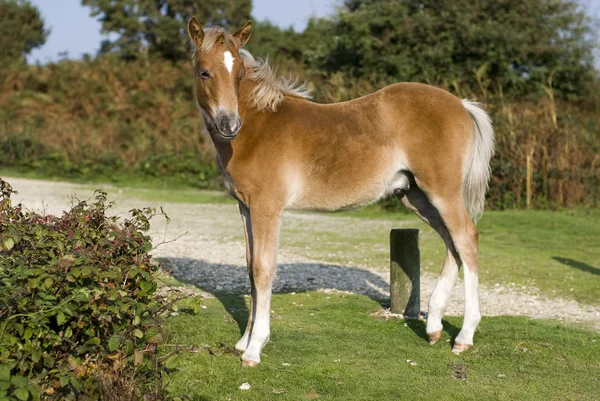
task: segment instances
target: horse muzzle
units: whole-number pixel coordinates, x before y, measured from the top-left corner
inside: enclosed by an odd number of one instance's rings
[[[233,113],[219,112],[214,120],[214,123],[216,130],[222,139],[227,140],[231,140],[235,139],[242,125],[241,119],[237,113]]]

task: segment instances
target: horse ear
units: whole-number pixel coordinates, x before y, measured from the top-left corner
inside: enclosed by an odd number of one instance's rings
[[[202,44],[204,37],[204,32],[202,27],[195,17],[192,17],[188,24],[188,32],[189,36],[193,43],[195,43],[198,48]]]
[[[240,46],[243,47],[248,41],[249,40],[252,33],[253,28],[252,21],[248,21],[241,29],[236,32],[233,36],[240,41]]]

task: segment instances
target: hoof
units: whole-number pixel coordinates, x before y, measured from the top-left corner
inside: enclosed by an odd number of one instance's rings
[[[242,366],[245,367],[256,367],[259,363],[260,362],[249,360],[242,360]]]
[[[441,338],[442,330],[439,330],[439,331],[428,333],[428,336],[429,344],[433,345],[433,344],[437,343],[440,338]]]
[[[457,355],[471,348],[472,346],[473,345],[467,344],[455,343],[452,349],[452,352]]]

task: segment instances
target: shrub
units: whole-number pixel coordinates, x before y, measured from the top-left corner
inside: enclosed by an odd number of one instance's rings
[[[94,202],[79,201],[60,217],[40,215],[11,204],[10,196],[13,192],[9,184],[0,180],[0,399],[13,400],[43,399],[58,400],[82,400],[113,399],[106,390],[117,390],[121,400],[135,400],[151,393],[155,400],[161,398],[160,377],[161,361],[156,348],[168,335],[161,328],[160,314],[168,307],[154,297],[158,267],[147,253],[153,247],[149,237],[144,233],[149,227],[149,220],[158,213],[153,209],[132,210],[130,217],[120,224],[118,218],[107,215],[112,203],[107,202],[106,193],[96,190]]]

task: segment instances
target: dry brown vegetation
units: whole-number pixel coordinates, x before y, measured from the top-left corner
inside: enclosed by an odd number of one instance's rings
[[[0,145],[3,155],[0,167],[36,172],[41,175],[88,179],[144,179],[164,180],[204,188],[219,188],[220,182],[208,137],[201,134],[203,127],[194,103],[190,65],[184,62],[176,63],[161,60],[124,63],[110,56],[80,61],[65,61],[44,66],[17,66],[3,68],[0,73]],[[487,204],[495,208],[556,207],[582,205],[595,206],[600,196],[600,112],[597,100],[567,101],[553,96],[551,81],[538,96],[515,100],[485,86],[485,77],[480,77],[481,86],[476,92],[462,87],[456,82],[433,82],[462,97],[478,98],[492,114],[497,136],[497,150],[492,162],[493,175]],[[384,85],[349,78],[337,72],[324,79],[322,74],[300,71],[302,78],[309,78],[318,102],[342,101],[371,92]]]

